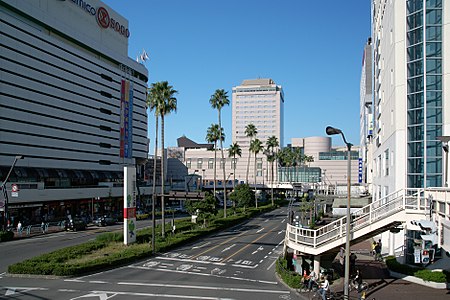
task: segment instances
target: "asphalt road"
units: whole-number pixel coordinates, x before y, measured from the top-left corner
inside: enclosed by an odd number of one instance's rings
[[[251,220],[243,224],[196,242],[166,253],[162,253],[150,259],[115,269],[82,277],[65,279],[59,278],[42,278],[12,277],[2,274],[0,280],[0,299],[108,299],[114,297],[114,299],[271,299],[299,299],[297,294],[278,282],[275,276],[275,261],[282,252],[287,212],[285,207]],[[80,242],[94,237],[94,232],[65,233],[60,237],[47,236],[42,238],[42,245],[44,249],[62,239],[65,244]],[[36,241],[29,244],[24,240],[14,245],[22,249],[26,247],[35,247],[41,243]],[[2,255],[4,249],[0,248]]]

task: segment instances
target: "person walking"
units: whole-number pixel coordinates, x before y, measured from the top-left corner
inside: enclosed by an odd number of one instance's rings
[[[356,261],[357,257],[355,253],[352,252],[350,256],[350,260],[349,258],[350,264],[350,275],[351,275],[355,273]]]
[[[329,288],[329,284],[328,277],[329,276],[325,275],[324,280],[321,284],[319,290],[320,295],[322,296],[322,300],[326,300],[326,293],[327,295]]]
[[[381,240],[376,244],[375,249],[375,261],[382,261],[381,248]]]
[[[20,237],[22,233],[22,225],[21,221],[19,221],[17,227],[17,232]]]

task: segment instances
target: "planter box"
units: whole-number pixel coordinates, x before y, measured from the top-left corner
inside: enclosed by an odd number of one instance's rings
[[[417,284],[437,289],[447,289],[447,283],[441,283],[428,281],[424,281],[423,279],[413,276],[409,276],[404,274],[399,273],[389,270],[390,275],[393,277],[401,279]]]

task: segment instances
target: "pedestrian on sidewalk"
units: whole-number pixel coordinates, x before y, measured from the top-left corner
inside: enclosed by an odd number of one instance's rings
[[[381,240],[376,244],[375,249],[375,261],[382,261],[381,248]]]
[[[17,227],[17,232],[20,237],[22,233],[22,225],[21,221],[19,221]]]

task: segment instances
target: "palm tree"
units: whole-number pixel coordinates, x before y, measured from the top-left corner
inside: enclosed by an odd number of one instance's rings
[[[257,133],[257,129],[255,125],[251,123],[247,125],[246,124],[245,132],[246,136],[250,138],[250,145],[254,137],[256,137]],[[249,149],[247,166],[246,179],[246,184],[249,184],[248,177],[249,173],[250,155],[250,147]]]
[[[158,107],[160,102],[161,86],[158,81],[158,83],[152,83],[147,95],[147,105],[151,111],[155,110],[155,148],[154,153],[153,176],[152,199],[152,252],[155,253],[155,229],[156,225],[155,214],[155,203],[157,198],[156,193],[156,173],[157,157],[158,135],[158,131],[159,111]]]
[[[305,157],[302,152],[301,150],[302,149],[297,147],[292,149],[293,158],[294,166],[294,173],[296,178],[295,182],[297,182],[299,181],[298,174],[298,166],[302,165],[304,163],[304,159]]]
[[[213,189],[214,199],[216,196],[216,157],[217,143],[219,140],[223,140],[224,138],[223,130],[220,130],[219,125],[217,124],[211,124],[211,125],[207,130],[206,141],[209,143],[214,143],[214,180]],[[222,131],[222,136],[221,134]]]
[[[167,81],[152,83],[149,95],[151,107],[155,108],[155,114],[161,118],[161,189],[162,223],[162,237],[165,238],[165,212],[164,195],[165,189],[164,185],[165,181],[164,158],[165,158],[164,147],[164,117],[177,109],[177,100],[175,96],[178,92],[170,85],[169,85]],[[152,214],[154,217],[154,209],[152,205]],[[155,163],[156,161],[156,152],[155,154]],[[156,137],[155,138],[155,145],[156,143]],[[156,163],[154,167],[156,168]]]
[[[233,157],[233,190],[235,189],[235,185],[236,165],[237,161],[236,160],[236,155],[240,157],[241,157],[242,153],[242,150],[237,142],[234,142],[228,149],[228,155],[229,157]],[[233,207],[234,205],[234,200],[233,202]]]
[[[267,148],[270,154],[267,158],[268,162],[272,163],[271,164],[271,197],[272,207],[274,204],[273,189],[274,169],[274,163],[276,160],[276,156],[274,152],[274,149],[278,148],[279,144],[278,140],[276,136],[270,136],[267,141],[266,144],[267,144]]]
[[[258,139],[257,138],[253,140],[252,141],[250,144],[250,150],[255,156],[254,167],[255,185],[255,197],[256,209],[258,206],[256,194],[256,181],[257,163],[257,154],[261,151],[262,151],[264,147],[263,148],[262,142]]]
[[[222,136],[223,129],[221,125],[221,110],[225,105],[229,105],[228,92],[227,92],[223,89],[217,89],[210,99],[210,103],[213,109],[217,109],[218,113],[218,123],[220,131],[220,136]],[[224,216],[226,219],[227,215],[226,208],[227,208],[226,189],[226,179],[225,164],[223,167],[223,172],[224,194]],[[223,164],[225,161],[223,147],[223,141],[221,138],[220,140],[221,156]]]

